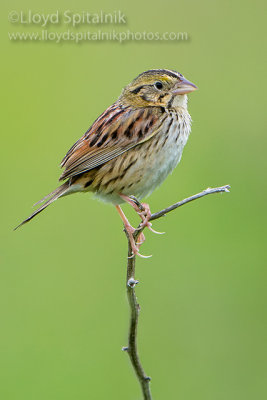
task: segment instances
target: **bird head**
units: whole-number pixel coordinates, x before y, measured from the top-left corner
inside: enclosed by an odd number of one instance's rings
[[[187,94],[197,89],[196,85],[185,79],[181,73],[175,71],[162,69],[157,69],[153,70],[149,70],[140,74],[124,89],[119,99],[123,103],[138,107],[155,106],[167,108],[186,107],[187,105]]]

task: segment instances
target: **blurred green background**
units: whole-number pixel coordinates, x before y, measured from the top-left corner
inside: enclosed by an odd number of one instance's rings
[[[2,135],[1,148],[2,193],[1,197],[0,346],[0,398],[6,400],[141,399],[140,391],[126,355],[120,349],[127,343],[128,309],[125,291],[126,258],[127,250],[121,222],[114,208],[80,194],[58,201],[28,225],[15,232],[11,229],[32,212],[31,205],[56,187],[60,171],[58,165],[67,150],[85,131],[97,116],[118,97],[122,88],[141,72],[150,68],[166,68],[178,70],[199,87],[199,91],[190,95],[189,110],[193,119],[192,133],[178,168],[149,199],[153,212],[210,186],[232,185],[231,193],[210,196],[186,206],[153,224],[155,229],[165,231],[167,235],[157,236],[149,232],[141,252],[154,255],[150,260],[137,259],[138,299],[142,308],[139,333],[140,354],[146,371],[152,378],[152,391],[155,399],[212,400],[267,399],[266,228],[266,84],[266,54],[264,47],[266,1],[163,1],[122,3],[118,1],[49,1],[1,2]],[[127,24],[122,26],[81,26],[74,29],[76,33],[91,29],[160,32],[188,32],[188,41],[90,42],[81,43],[9,42],[7,32],[39,32],[42,28],[35,25],[10,24],[7,19],[9,11],[30,10],[36,13],[63,12],[67,10],[92,12],[121,10],[127,17]],[[125,210],[131,221],[139,221],[126,205]],[[60,32],[68,29],[62,24],[47,29]]]

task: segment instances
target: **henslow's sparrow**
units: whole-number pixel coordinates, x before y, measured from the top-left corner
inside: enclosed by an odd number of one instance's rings
[[[146,226],[152,230],[149,220],[150,214],[149,205],[142,203],[142,210],[134,198],[140,199],[152,193],[154,189],[160,185],[180,161],[183,149],[189,136],[191,125],[191,119],[187,109],[187,94],[197,89],[195,85],[184,78],[182,74],[171,70],[157,69],[144,72],[135,78],[122,92],[120,98],[102,114],[97,119],[82,137],[73,145],[64,158],[61,164],[64,170],[59,180],[67,180],[62,185],[39,202],[44,202],[35,212],[22,222],[19,226],[29,221],[53,202],[59,198],[77,192],[94,192],[96,196],[105,201],[113,203],[116,207],[122,219],[131,241],[133,254],[139,254],[139,245],[135,243],[132,234],[134,230],[121,210],[120,203],[127,202],[133,206],[142,218],[142,226]],[[144,240],[144,234],[140,234],[139,242]]]

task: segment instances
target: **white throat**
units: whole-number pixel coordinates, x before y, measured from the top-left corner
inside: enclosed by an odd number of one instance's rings
[[[187,108],[187,103],[188,99],[186,94],[182,95],[179,95],[175,96],[175,97],[172,103],[172,108],[181,107],[185,108],[186,110]]]

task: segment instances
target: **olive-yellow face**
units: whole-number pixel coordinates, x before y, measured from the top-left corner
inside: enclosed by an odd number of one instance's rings
[[[183,75],[177,72],[168,70],[158,70],[150,70],[143,73],[133,80],[134,81],[125,88],[120,98],[122,102],[130,103],[138,107],[153,106],[159,106],[167,108],[183,106],[186,106],[187,100],[186,94],[198,89],[195,85],[184,78]]]

